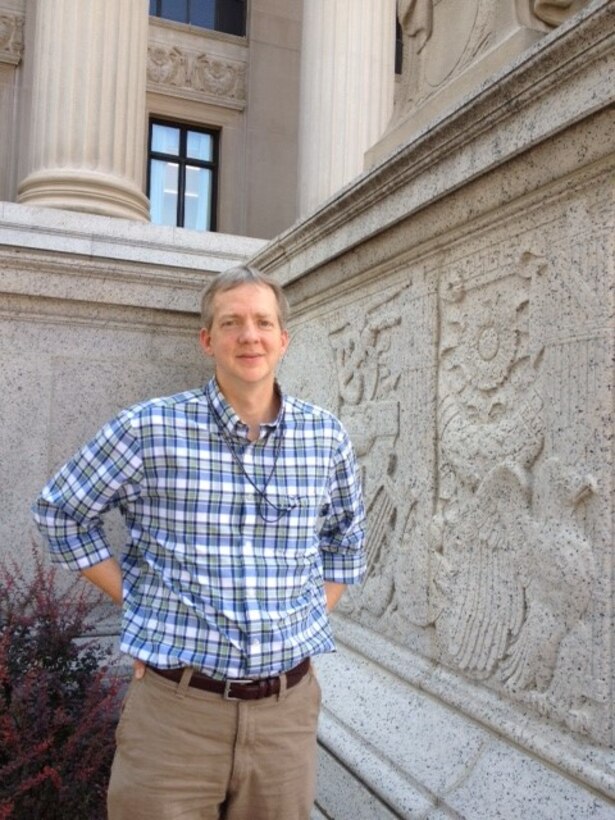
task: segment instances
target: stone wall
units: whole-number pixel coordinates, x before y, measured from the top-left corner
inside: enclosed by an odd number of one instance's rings
[[[488,79],[480,87],[313,214],[268,245],[254,260],[286,284],[294,310],[293,341],[281,376],[286,388],[337,411],[349,430],[361,461],[368,511],[368,575],[364,585],[347,596],[336,619],[339,653],[318,664],[325,694],[321,731],[320,811],[337,820],[382,817],[612,818],[615,794],[615,757],[613,753],[612,553],[613,293],[615,122],[614,115],[615,5],[596,0]]]
[[[29,505],[51,474],[116,411],[137,401],[194,387],[205,380],[207,366],[198,346],[199,294],[212,275],[239,262],[263,246],[262,240],[157,227],[121,220],[0,202],[0,516],[0,558],[9,555],[27,564],[31,558]],[[124,536],[116,524],[115,539],[119,545]]]

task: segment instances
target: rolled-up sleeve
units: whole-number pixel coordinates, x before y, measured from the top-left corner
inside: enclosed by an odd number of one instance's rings
[[[94,438],[60,469],[44,488],[32,507],[35,523],[49,545],[52,561],[73,570],[83,570],[112,556],[111,549],[104,531],[101,514],[139,496],[142,470],[139,442],[132,429],[130,414],[125,411],[102,428]]]
[[[366,571],[365,544],[365,515],[364,504],[355,456],[349,439],[345,433],[342,442],[337,452],[329,484],[329,504],[326,516],[320,531],[320,544],[322,559],[324,580],[344,584],[356,584],[362,581]]]

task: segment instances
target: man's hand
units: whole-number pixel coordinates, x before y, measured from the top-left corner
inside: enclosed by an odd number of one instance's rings
[[[133,680],[139,680],[143,678],[145,674],[146,664],[142,661],[135,659],[133,662]]]

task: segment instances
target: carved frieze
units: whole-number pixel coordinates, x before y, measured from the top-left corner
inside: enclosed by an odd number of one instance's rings
[[[6,11],[0,10],[0,62],[18,65],[21,60],[24,46],[23,35],[24,20],[23,16]]]
[[[439,482],[437,509],[431,532],[432,556],[430,606],[442,660],[467,675],[504,689],[511,698],[529,703],[579,731],[588,731],[592,718],[583,704],[562,695],[561,668],[569,662],[589,674],[585,621],[597,575],[594,548],[581,523],[584,504],[598,491],[596,479],[562,458],[544,452],[548,412],[543,391],[544,351],[530,343],[531,302],[548,280],[545,261],[528,252],[493,281],[466,282],[455,270],[442,282],[438,426]]]
[[[246,63],[219,57],[206,53],[193,51],[175,46],[151,44],[148,50],[148,64],[147,68],[148,88],[166,94],[210,102],[227,107],[244,109],[246,101]]]
[[[404,363],[400,355],[403,308],[403,296],[397,293],[395,297],[368,306],[362,322],[348,321],[334,327],[329,337],[335,351],[337,377],[340,400],[340,416],[349,432],[361,464],[367,513],[370,522],[367,549],[367,577],[360,594],[350,593],[345,607],[354,606],[357,613],[365,611],[376,617],[382,616],[393,600],[396,551],[396,545],[401,538],[405,517],[402,513],[408,493],[401,482],[401,469],[397,449],[400,431],[400,412],[399,389]]]

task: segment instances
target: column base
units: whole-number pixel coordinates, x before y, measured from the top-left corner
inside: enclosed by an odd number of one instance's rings
[[[135,185],[120,178],[107,174],[80,170],[74,171],[69,170],[58,171],[38,171],[31,174],[19,185],[17,201],[22,204],[71,210],[139,221],[149,221],[149,200]]]

